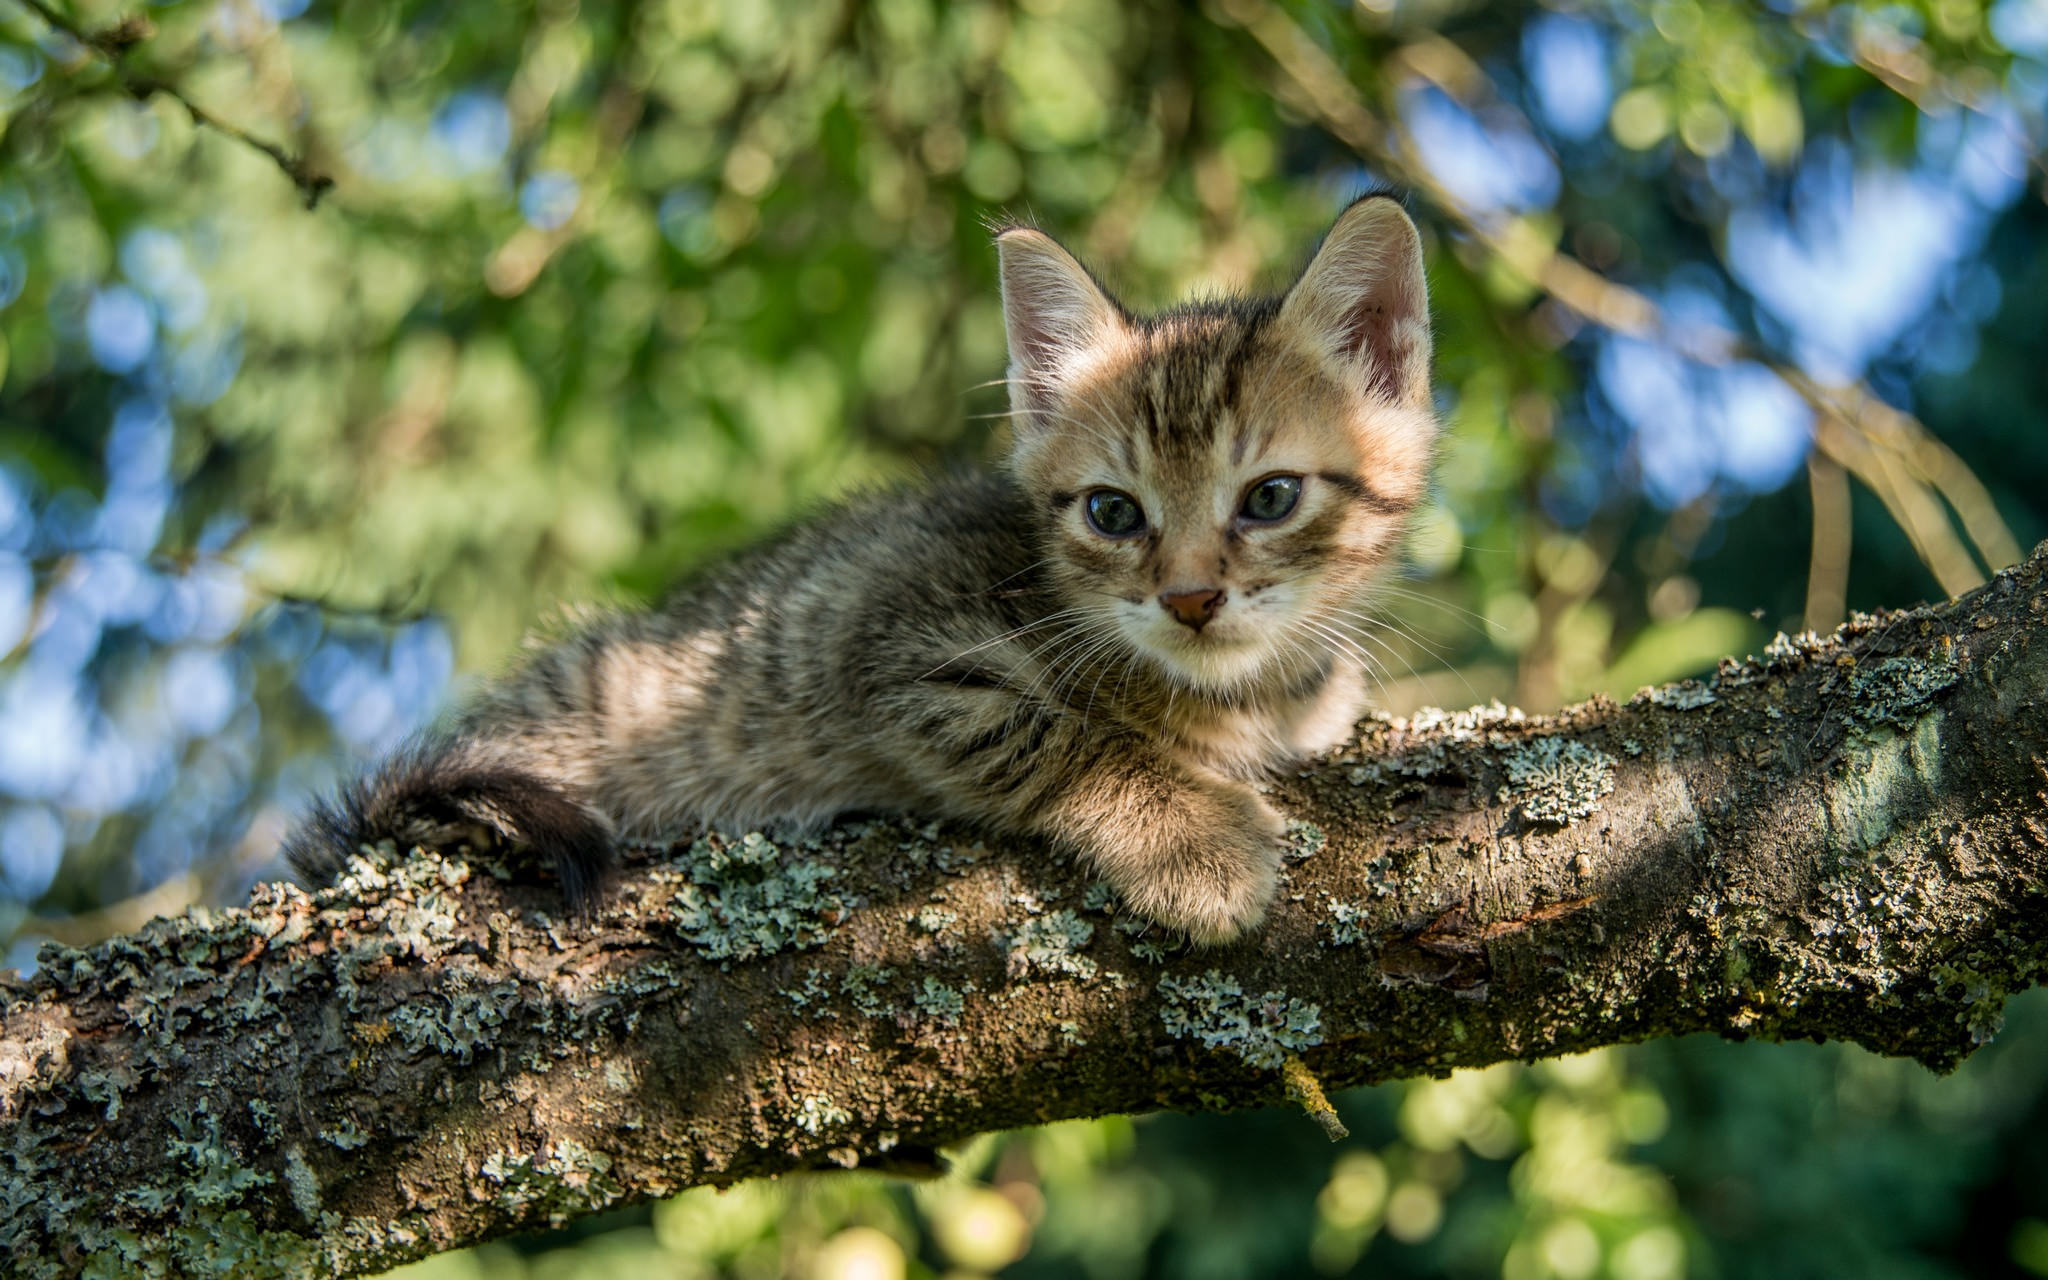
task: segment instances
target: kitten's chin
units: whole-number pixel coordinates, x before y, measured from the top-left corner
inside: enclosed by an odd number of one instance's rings
[[[1140,649],[1172,679],[1186,687],[1209,693],[1224,694],[1236,692],[1258,681],[1273,664],[1273,647],[1256,639],[1235,641],[1219,636],[1175,635],[1166,643],[1140,641]]]

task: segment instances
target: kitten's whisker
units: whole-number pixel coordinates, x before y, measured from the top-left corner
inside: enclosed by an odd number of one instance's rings
[[[1051,562],[1052,557],[1047,556],[1038,560],[1013,573],[988,584],[977,593],[962,593],[965,594],[993,594],[996,589]]]
[[[1119,631],[1112,625],[1096,633],[1091,644],[1070,664],[1066,679],[1056,686],[1057,696],[1072,709],[1071,693],[1092,667],[1105,657],[1114,657],[1116,647],[1121,639]],[[1085,733],[1093,703],[1093,692],[1088,703],[1081,711],[1082,728]],[[1097,676],[1097,688],[1102,676]]]
[[[1351,638],[1333,627],[1313,619],[1304,619],[1301,624],[1313,634],[1329,642],[1331,653],[1349,657],[1368,666],[1377,666],[1377,660]]]
[[[1371,643],[1387,656],[1400,663],[1408,672],[1411,677],[1419,680],[1420,676],[1409,662],[1395,648],[1384,641],[1365,632],[1352,632],[1343,630],[1334,620],[1320,625],[1345,636],[1355,643]]]
[[[1113,627],[1106,627],[1090,633],[1090,642],[1069,665],[1068,674],[1072,677],[1066,682],[1065,690],[1060,693],[1061,700],[1066,700],[1067,692],[1078,685],[1080,679],[1086,676],[1090,664],[1118,641],[1119,637]],[[1084,713],[1083,720],[1085,726],[1086,717]]]
[[[960,394],[963,396],[972,392],[997,386],[1019,384],[1022,380],[1004,377],[989,380],[963,388]]]
[[[1040,661],[1038,670],[1020,695],[1021,700],[1036,697],[1040,688],[1051,682],[1050,691],[1056,700],[1058,692],[1057,677],[1060,663],[1070,654],[1094,640],[1105,623],[1101,618],[1091,617],[1079,623],[1071,624],[1058,635],[1034,648],[1029,656],[1030,660],[1038,660],[1038,655],[1048,649],[1057,648],[1051,657]]]
[[[1488,619],[1482,614],[1451,604],[1428,593],[1404,587],[1392,582],[1381,582],[1374,585],[1369,594],[1389,594],[1435,607],[1446,612],[1457,614],[1472,621],[1482,628],[1488,624]]]
[[[1015,409],[994,413],[971,415],[968,420],[1018,417],[1036,414],[1043,414],[1086,434],[1107,451],[1114,452],[1119,450],[1121,442],[1109,423],[1085,421],[1063,411],[1049,408]]]
[[[1339,647],[1335,652],[1346,653],[1372,671],[1379,672],[1384,670],[1383,665],[1376,656],[1361,645],[1356,638],[1334,626],[1314,619],[1307,619],[1303,622],[1313,631]]]
[[[924,678],[963,658],[992,646],[1017,637],[1081,612],[1082,608],[1075,606],[1039,618],[972,646],[954,655],[919,678]]]
[[[1085,728],[1103,679],[1107,673],[1107,669],[1098,674],[1090,693],[1088,703],[1082,714],[1082,721]],[[1123,678],[1127,679],[1135,659],[1126,654],[1123,666]],[[1119,695],[1113,688],[1112,695],[1112,705],[1116,704]],[[1118,655],[1108,655],[1113,658]]]
[[[1082,612],[1081,607],[1075,606],[1033,621],[975,645],[954,655],[917,677],[920,681],[926,679],[963,658],[1060,620],[1066,616]]]
[[[1350,621],[1356,624],[1381,628],[1415,645],[1444,666],[1450,665],[1448,657],[1420,635],[1403,627],[1397,622],[1383,615],[1351,609],[1333,610],[1333,617]]]
[[[1019,696],[1026,699],[1034,698],[1050,672],[1054,670],[1061,659],[1093,634],[1085,623],[1074,623],[1065,627],[1055,636],[1033,647],[1026,659],[1035,665],[1028,681]],[[1050,656],[1040,657],[1051,649]]]
[[[1341,608],[1335,611],[1335,616],[1359,626],[1381,628],[1421,649],[1445,669],[1454,669],[1450,657],[1416,632],[1403,626],[1397,621],[1383,614],[1352,608]]]
[[[1463,672],[1451,664],[1445,656],[1438,653],[1416,637],[1408,636],[1411,641],[1420,645],[1438,660],[1441,668],[1455,676],[1474,702],[1478,701],[1478,692]],[[1375,644],[1399,661],[1408,671],[1411,679],[1420,684],[1424,679],[1393,646],[1365,631],[1358,632],[1358,639]],[[1384,619],[1371,616],[1357,616],[1352,621],[1369,626],[1388,626]],[[1404,634],[1396,630],[1396,634]]]
[[[1320,636],[1312,637],[1320,642],[1320,647],[1311,646],[1303,637],[1287,635],[1282,637],[1283,641],[1307,660],[1313,661],[1319,653],[1335,663],[1341,663],[1348,657],[1359,663],[1361,674],[1370,681],[1383,701],[1387,693],[1387,686],[1376,663],[1367,655],[1351,653],[1338,647],[1328,639]]]
[[[1349,658],[1359,664],[1363,675],[1371,681],[1382,701],[1386,700],[1389,692],[1385,670],[1373,656],[1349,641],[1343,635],[1311,622],[1312,627],[1323,642],[1327,651],[1337,658]]]

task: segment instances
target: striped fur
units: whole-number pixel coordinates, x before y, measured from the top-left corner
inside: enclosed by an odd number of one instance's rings
[[[1282,296],[1195,303],[1149,318],[1127,313],[1054,241],[1031,228],[998,235],[1011,354],[1013,447],[1006,470],[852,501],[695,581],[658,611],[590,618],[490,686],[455,719],[313,812],[287,846],[302,875],[323,880],[366,840],[441,841],[468,830],[534,846],[572,887],[595,883],[615,841],[666,841],[697,828],[805,830],[850,811],[893,811],[966,820],[996,831],[1042,836],[1086,858],[1136,910],[1207,943],[1232,938],[1259,920],[1273,891],[1282,821],[1253,785],[1274,767],[1346,737],[1364,704],[1363,594],[1425,490],[1434,428],[1428,399],[1429,338],[1419,238],[1396,203],[1372,198],[1347,209],[1301,278]],[[1087,523],[1088,494],[1107,487],[1132,495],[1149,518],[1142,534],[1108,539]],[[1248,487],[1275,473],[1302,477],[1296,510],[1269,524],[1239,518]],[[1222,591],[1214,616],[1196,631],[1160,605],[1163,592]]]

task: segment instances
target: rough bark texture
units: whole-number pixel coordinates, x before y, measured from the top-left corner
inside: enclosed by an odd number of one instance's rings
[[[169,919],[88,951],[49,947],[34,978],[0,989],[0,1247],[11,1275],[351,1274],[682,1188],[808,1168],[928,1161],[934,1148],[983,1130],[1110,1112],[1274,1105],[1303,1062],[1329,1088],[1704,1029],[1734,1037],[1843,1039],[1947,1069],[1996,1031],[2003,1000],[2048,967],[2048,545],[1957,603],[1855,620],[1835,638],[1779,639],[1762,659],[1724,663],[1715,679],[1533,719],[1499,708],[1366,723],[1355,746],[1275,788],[1297,825],[1282,902],[1256,939],[1191,953],[1120,915],[1076,869],[1040,849],[981,842],[971,831],[862,822],[800,846],[711,842],[630,869],[594,920],[555,915],[548,886],[522,884],[485,858],[369,866],[332,892],[264,886],[248,908]]]

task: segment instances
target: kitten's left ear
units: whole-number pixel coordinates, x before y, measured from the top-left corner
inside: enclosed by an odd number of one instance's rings
[[[1426,409],[1430,402],[1431,338],[1421,240],[1415,226],[1394,198],[1370,195],[1355,202],[1340,215],[1310,263],[1282,301],[1281,318],[1339,372],[1354,380],[1368,392],[1399,405]]]

